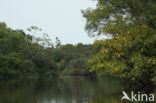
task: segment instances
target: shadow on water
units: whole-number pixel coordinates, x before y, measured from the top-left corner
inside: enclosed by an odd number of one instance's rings
[[[121,103],[121,98],[123,89],[124,89],[119,80],[115,80],[113,79],[107,78],[100,80],[94,80],[84,77],[63,77],[63,78],[56,80],[48,80],[28,81],[19,81],[15,80],[7,81],[0,81],[0,103]]]

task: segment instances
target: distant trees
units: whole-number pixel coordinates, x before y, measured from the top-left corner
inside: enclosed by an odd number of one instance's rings
[[[50,77],[54,77],[58,76],[58,70],[57,66],[51,58],[46,54],[47,48],[46,48],[37,42],[33,42],[33,36],[25,34],[22,30],[12,30],[12,29],[7,27],[5,23],[0,23],[0,79],[21,78],[28,78],[26,79],[33,78],[39,78]]]
[[[151,81],[156,81],[156,0],[97,0],[97,7],[94,9],[88,9],[82,12],[87,21],[86,25],[86,29],[90,36],[104,35],[106,34],[112,36],[112,39],[103,40],[95,41],[94,44],[96,47],[100,48],[99,52],[90,59],[89,63],[91,67],[91,71],[96,73],[99,77],[100,76],[108,74],[112,76],[123,78],[130,80],[135,81],[144,85],[148,84]]]
[[[95,55],[96,49],[92,46],[94,45],[85,45],[81,43],[80,43],[76,45],[68,44],[59,46],[59,47],[58,49],[58,45],[55,49],[51,50],[51,54],[50,54],[52,58],[57,64],[62,74],[71,75],[85,75],[89,74],[89,65],[87,63],[88,58],[90,58],[94,53]]]
[[[14,30],[10,28],[9,29],[5,23],[0,23],[0,79],[12,79],[10,78],[25,79],[46,78],[53,78],[58,76],[60,71],[63,74],[81,75],[85,75],[89,73],[89,67],[87,63],[87,59],[96,52],[95,48],[91,45],[84,45],[81,43],[74,45],[70,44],[62,45],[60,40],[59,40],[57,36],[56,41],[54,45],[51,40],[46,33],[44,33],[39,37],[35,37],[34,35],[26,34],[24,31],[20,30]],[[41,31],[41,29],[35,26],[33,26],[27,29],[31,33],[38,31]]]
[[[56,39],[56,43],[55,41],[56,47],[56,48],[60,48],[61,46],[61,42],[57,36]]]

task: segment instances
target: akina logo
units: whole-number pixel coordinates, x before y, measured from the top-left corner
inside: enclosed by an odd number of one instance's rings
[[[131,91],[131,95],[129,97],[128,95],[125,91],[121,92],[123,93],[123,98],[122,96],[121,101],[125,100],[132,101],[148,101],[153,102],[154,100],[154,94],[141,94],[139,91],[136,95],[133,91]]]

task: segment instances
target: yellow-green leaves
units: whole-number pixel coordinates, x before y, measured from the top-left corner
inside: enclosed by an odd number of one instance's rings
[[[96,72],[98,76],[98,74],[107,74],[123,78],[133,78],[135,81],[135,78],[140,78],[138,79],[144,78],[145,74],[151,72],[154,66],[156,66],[156,58],[155,48],[151,48],[156,46],[153,44],[152,39],[149,38],[150,34],[150,33],[154,33],[144,24],[142,25],[138,25],[132,28],[131,28],[127,31],[125,31],[125,34],[122,33],[118,35],[113,36],[112,39],[103,40],[95,41],[94,44],[95,47],[99,47],[100,49],[100,51],[94,56],[89,60],[89,64],[93,67],[91,67],[91,72]]]
[[[142,81],[142,79],[146,78],[147,80],[151,80],[151,78],[155,77],[152,69],[156,67],[155,59],[156,57],[156,12],[155,14],[156,8],[155,9],[156,1],[152,0],[99,0],[97,3],[97,7],[94,9],[85,12],[85,16],[84,16],[87,20],[86,26],[86,30],[90,33],[96,33],[97,37],[99,35],[107,34],[112,36],[112,38],[110,39],[96,41],[94,42],[94,46],[98,48],[99,52],[89,60],[90,62],[89,63],[91,66],[91,71],[97,73],[97,75],[105,74],[114,75],[118,77],[130,78],[130,79],[134,80],[138,79]],[[95,24],[97,25],[92,25]]]

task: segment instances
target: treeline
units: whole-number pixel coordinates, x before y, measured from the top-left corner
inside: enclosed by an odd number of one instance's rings
[[[65,45],[61,45],[55,48],[50,51],[49,51],[48,55],[49,53],[53,59],[57,64],[60,72],[62,73],[60,74],[67,75],[90,75],[89,68],[88,64],[87,63],[88,59],[94,54],[95,54],[96,50],[93,46],[94,45],[85,45],[81,43],[80,43],[76,45],[69,44]]]
[[[9,29],[5,23],[0,23],[0,79],[10,79],[14,78],[19,79],[27,79],[48,78],[53,78],[57,77],[61,74],[63,74],[84,75],[88,73],[89,69],[88,65],[87,64],[87,60],[91,55],[95,53],[95,50],[92,45],[84,45],[80,43],[77,45],[68,44],[66,45],[61,45],[61,43],[57,37],[56,40],[56,45],[53,44],[55,43],[51,43],[49,37],[48,39],[45,33],[43,37],[44,38],[38,38],[31,35],[27,34],[21,30],[14,30],[10,28]],[[28,29],[30,31],[38,29],[37,27],[30,27],[32,28]]]
[[[54,62],[49,56],[46,52],[47,50],[46,48],[38,43],[33,41],[33,36],[30,35],[26,35],[22,30],[12,30],[12,29],[7,27],[5,23],[0,23],[0,79],[23,78],[30,78],[49,77],[57,77],[58,75],[58,68],[56,64]]]

